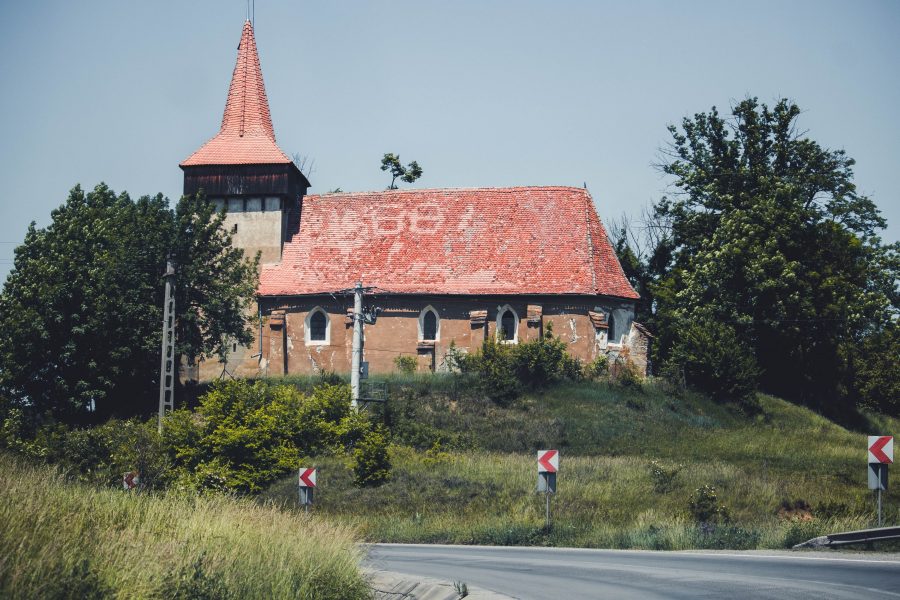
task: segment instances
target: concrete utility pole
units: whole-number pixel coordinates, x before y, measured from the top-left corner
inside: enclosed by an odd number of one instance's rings
[[[175,305],[173,291],[173,282],[175,271],[173,262],[168,260],[165,276],[165,294],[161,350],[160,393],[158,423],[158,431],[162,433],[162,425],[166,410],[174,410],[174,380],[175,376],[174,351],[175,336],[174,321],[174,311]]]
[[[362,352],[363,318],[362,310],[363,294],[362,282],[357,282],[354,291],[353,329],[352,350],[351,375],[351,387],[352,397],[351,406],[355,411],[358,406],[358,402],[360,395],[360,376]]]

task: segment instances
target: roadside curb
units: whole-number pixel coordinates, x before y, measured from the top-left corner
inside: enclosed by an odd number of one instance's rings
[[[365,574],[376,600],[459,600],[463,597],[454,582],[410,575],[380,570],[367,570]],[[511,600],[512,597],[467,585],[466,600]]]

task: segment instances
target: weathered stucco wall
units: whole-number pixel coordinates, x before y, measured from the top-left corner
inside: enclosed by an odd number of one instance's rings
[[[224,223],[225,230],[232,232],[234,247],[242,248],[249,259],[256,255],[260,251],[260,264],[273,264],[281,262],[282,246],[287,226],[287,212],[280,209],[282,199],[278,197],[257,197],[255,198],[211,198],[217,209],[224,206],[228,209]],[[230,203],[237,203],[233,207]]]

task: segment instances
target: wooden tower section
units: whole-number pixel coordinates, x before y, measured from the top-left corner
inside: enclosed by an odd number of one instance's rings
[[[189,195],[202,191],[219,208],[227,208],[226,226],[232,232],[234,245],[244,249],[249,258],[260,251],[262,264],[280,263],[283,244],[299,222],[301,202],[310,184],[294,163],[277,145],[251,21],[246,21],[243,27],[238,53],[219,132],[179,165],[184,172],[184,194]]]

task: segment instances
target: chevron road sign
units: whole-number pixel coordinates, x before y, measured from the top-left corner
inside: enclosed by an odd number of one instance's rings
[[[868,463],[876,463],[889,464],[893,463],[893,436],[868,436]]]
[[[888,465],[893,463],[893,436],[868,436],[867,454],[868,462],[868,479],[869,489],[877,490],[877,503],[878,527],[882,526],[882,491],[887,490],[888,480]]]
[[[559,454],[557,450],[539,450],[537,454],[538,470],[539,473],[556,473],[559,468]]]
[[[316,484],[317,470],[314,468],[299,468],[299,504],[303,506],[308,513],[309,506],[313,504],[313,497]]]
[[[299,483],[300,487],[316,488],[316,480],[317,472],[315,468],[301,468],[299,471]]]

